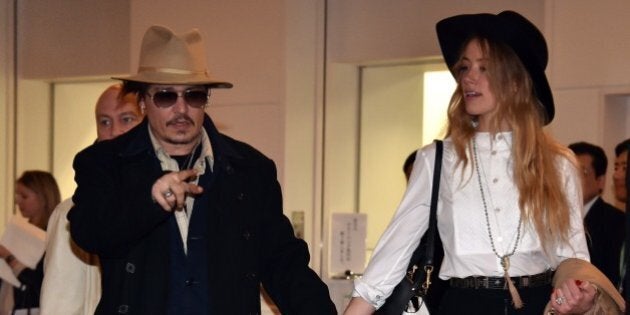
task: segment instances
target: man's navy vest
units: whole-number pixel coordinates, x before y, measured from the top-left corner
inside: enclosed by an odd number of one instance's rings
[[[208,193],[202,193],[195,200],[191,217],[189,219],[187,246],[187,256],[184,252],[181,236],[175,217],[171,216],[169,220],[170,238],[169,250],[170,254],[168,304],[167,314],[189,315],[208,314],[209,299],[208,280],[208,250],[207,225],[209,206]],[[204,192],[209,192],[213,177],[208,165],[204,174],[199,179],[198,184],[203,187]]]

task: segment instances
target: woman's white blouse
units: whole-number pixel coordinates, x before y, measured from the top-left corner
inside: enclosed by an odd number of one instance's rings
[[[450,139],[445,139],[438,208],[438,227],[445,251],[445,257],[438,275],[445,280],[452,277],[463,278],[470,276],[503,276],[503,270],[499,259],[492,249],[477,175],[473,171],[472,156],[462,176],[462,163],[456,166],[457,157]],[[377,244],[370,261],[362,277],[355,280],[353,296],[360,296],[378,309],[404,275],[411,256],[428,227],[431,187],[435,155],[435,145],[431,144],[418,151],[409,184],[401,202],[392,220]],[[479,133],[475,136],[483,188],[492,236],[498,255],[510,254],[515,244],[520,213],[518,202],[519,192],[512,179],[511,133],[506,132],[498,134]],[[555,269],[563,259],[574,257],[590,260],[583,228],[583,210],[580,179],[577,169],[567,158],[559,157],[557,162],[570,208],[570,245],[558,244],[549,256],[544,253],[533,225],[523,222],[516,250],[510,261],[509,273],[511,277],[537,274],[549,269]]]

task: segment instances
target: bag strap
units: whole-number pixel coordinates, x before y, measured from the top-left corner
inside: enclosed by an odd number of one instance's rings
[[[437,236],[437,207],[439,196],[439,191],[441,172],[443,149],[443,140],[434,140],[436,147],[435,160],[434,167],[432,188],[430,208],[429,226],[427,232],[427,243],[425,255],[426,258],[424,264],[427,265],[434,265],[435,240]]]
[[[423,242],[420,241],[417,247],[412,254],[407,270],[408,270],[407,277],[409,281],[413,284],[413,290],[417,290],[421,287],[424,280],[422,277],[416,277],[413,267],[418,268],[426,268],[434,266],[434,258],[436,237],[439,237],[437,231],[437,207],[439,196],[439,189],[443,150],[443,140],[434,140],[436,146],[435,159],[433,177],[431,197],[430,207],[429,226],[427,230],[423,236],[426,236],[426,241],[423,247]]]

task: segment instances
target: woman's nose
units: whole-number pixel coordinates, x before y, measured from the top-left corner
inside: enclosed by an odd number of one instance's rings
[[[476,82],[478,78],[478,74],[477,72],[473,70],[469,70],[469,71],[464,72],[463,77],[463,81],[466,83],[474,83]]]

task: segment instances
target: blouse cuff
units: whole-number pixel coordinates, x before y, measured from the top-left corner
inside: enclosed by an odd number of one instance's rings
[[[378,309],[385,303],[386,297],[383,292],[372,286],[364,282],[359,278],[354,280],[354,289],[352,295],[354,297],[360,297],[377,309]]]

